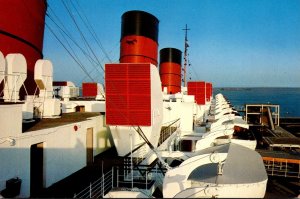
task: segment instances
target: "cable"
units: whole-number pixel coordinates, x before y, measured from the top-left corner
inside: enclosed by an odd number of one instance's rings
[[[88,73],[85,68],[72,54],[66,47],[62,42],[57,36],[54,32],[50,27],[49,25],[45,24],[46,26],[54,36],[59,42],[68,53],[79,66],[80,66],[84,73],[85,73],[90,77],[88,78],[93,79]]]
[[[80,34],[81,37],[84,42],[85,45],[88,50],[89,51],[91,52],[95,59],[98,65],[101,67],[102,71],[104,71],[104,69],[94,52],[86,39],[84,35],[79,27],[77,22],[76,22],[75,18],[67,4],[63,1],[62,2],[72,20],[75,25],[77,29]],[[96,66],[97,71],[101,74],[101,73]]]
[[[73,15],[68,7],[64,1],[62,1],[63,4],[70,16],[76,27],[82,38],[88,47],[89,49],[92,53],[97,62],[102,69],[104,71],[105,71],[103,67],[97,57],[89,44],[83,34],[76,21]]]
[[[80,12],[78,11],[73,3],[73,1],[71,1],[71,3],[77,12],[79,16],[84,23],[91,34],[102,51],[107,59],[110,61],[108,62],[112,62],[112,61],[105,50],[102,44],[90,23],[89,22],[88,18],[86,16],[82,10],[78,2],[76,1],[74,1],[78,4],[77,5],[81,10],[86,21],[86,24],[84,21],[81,15],[80,16]]]
[[[87,58],[90,62],[90,63],[94,65],[94,66],[97,65],[96,61],[81,47],[80,47],[78,43],[76,43],[75,39],[74,39],[69,35],[67,30],[65,30],[55,22],[55,21],[48,13],[47,17],[58,27],[61,32],[62,35],[68,44],[72,52],[75,54],[75,53],[65,37],[66,36],[76,45]],[[55,13],[54,14],[53,12],[54,16],[56,16]],[[78,60],[80,59],[76,56],[78,59]]]
[[[136,132],[141,136],[150,148],[156,155],[160,161],[166,168],[167,170],[171,170],[173,168],[169,166],[162,158],[157,152],[153,145],[151,143],[147,138],[140,127],[139,125],[137,128],[137,129],[134,127],[133,127]]]
[[[77,46],[86,57],[91,64],[95,66],[92,68],[96,69],[97,64],[95,60],[82,48],[80,47],[70,35],[68,35],[67,31],[62,29],[54,20],[49,14],[48,17],[58,28],[59,28],[61,32],[60,32],[62,36],[65,40],[69,47],[70,51],[72,51],[74,55],[80,63],[79,59],[80,60],[74,51],[74,49],[73,49],[68,41],[65,36],[67,36],[73,43],[74,44]],[[100,73],[99,71],[100,76],[104,77],[103,76],[103,73]],[[94,81],[94,78],[90,79],[93,81]],[[88,74],[91,74],[89,73],[85,76],[88,77]]]

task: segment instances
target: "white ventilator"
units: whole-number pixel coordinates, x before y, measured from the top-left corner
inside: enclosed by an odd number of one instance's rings
[[[48,60],[41,60],[41,59],[36,62],[34,72],[34,78],[37,85],[40,91],[39,97],[46,98],[52,98],[53,92],[53,88],[52,84],[53,80],[53,70],[52,63]]]
[[[0,85],[4,79],[6,71],[6,62],[4,57],[1,51],[0,52]]]
[[[27,65],[25,57],[21,54],[8,54],[6,57],[7,68],[6,73],[6,82],[4,86],[4,100],[7,102],[15,102],[19,101],[19,91],[20,89],[27,77]]]
[[[51,117],[55,117],[59,115],[60,115],[60,103],[58,99],[54,99],[53,96],[53,68],[52,63],[48,60],[43,60],[41,59],[37,61],[35,65],[34,76],[35,81],[40,91],[39,97],[35,100],[35,107],[37,108],[38,112],[38,117],[42,117],[44,118]]]

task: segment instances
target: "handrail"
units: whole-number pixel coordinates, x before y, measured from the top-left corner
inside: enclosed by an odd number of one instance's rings
[[[174,124],[181,119],[179,117],[178,119],[164,123],[165,124],[170,123],[168,122],[173,122],[166,127],[164,128],[169,128],[170,126]]]
[[[284,161],[277,161],[276,158],[274,158],[270,160],[263,160],[265,165],[265,169],[266,169],[268,175],[274,176],[278,176],[296,178],[300,178],[300,160],[297,161],[299,162],[289,162],[288,160]]]
[[[173,122],[171,123],[167,126],[166,127],[162,127],[162,129],[160,133],[160,136],[158,146],[161,144],[177,130],[180,124],[176,126],[172,126],[175,124],[179,121],[180,121],[180,118],[177,119],[169,122]],[[164,135],[167,133],[169,133],[169,135],[167,136]],[[173,131],[172,128],[175,128]]]
[[[113,183],[110,183],[114,180],[113,171],[113,167],[112,170],[111,170],[104,174],[98,179],[93,182],[89,183],[91,184],[85,188],[81,191],[78,193],[76,195],[75,193],[73,198],[97,198],[102,196],[103,197],[106,192],[110,189],[113,188]]]
[[[128,157],[136,151],[146,144],[146,142],[143,143],[139,146],[137,147],[133,150],[125,155],[124,157]]]
[[[75,193],[73,198],[99,198],[104,197],[104,194],[108,193],[111,189],[116,188],[115,185],[118,187],[118,184],[121,183],[125,184],[127,183],[132,184],[131,180],[127,180],[124,178],[127,174],[122,174],[118,172],[118,167],[113,167],[112,169],[104,174],[98,179],[93,182],[91,182],[89,186],[88,186],[78,193],[76,195]],[[133,175],[133,179],[131,179],[135,182],[137,182],[140,184],[145,184],[145,188],[143,189],[138,189],[138,192],[139,191],[150,197],[151,197],[151,194],[146,191],[150,191],[151,187],[148,186],[148,184],[154,181],[155,182],[158,178],[161,180],[158,174],[160,174],[157,169],[153,168],[149,169],[146,165],[141,165],[139,169],[147,171],[146,176],[150,173],[155,176],[151,178],[146,177],[145,179],[141,179],[139,175]],[[132,191],[137,190],[134,187],[130,188],[123,187],[122,189]],[[115,179],[117,179],[117,183],[113,183]],[[115,175],[114,170],[117,169],[117,171]],[[128,168],[128,170],[132,172],[132,170]],[[124,180],[122,180],[118,179],[120,178]],[[137,169],[132,169],[135,170]]]

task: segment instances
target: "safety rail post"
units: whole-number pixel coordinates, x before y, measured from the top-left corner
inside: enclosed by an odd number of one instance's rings
[[[132,155],[133,147],[133,141],[132,134],[130,134],[130,141],[131,147],[131,151],[130,158],[131,156],[130,161],[130,166],[131,176],[132,180],[131,178],[132,181],[131,183],[132,185],[132,189],[133,187],[133,153]]]
[[[285,174],[285,178],[287,175],[287,170],[288,166],[287,163],[287,159],[286,158],[286,163]]]
[[[113,189],[114,181],[114,170],[112,166],[112,187]]]
[[[298,163],[299,167],[298,174],[298,178],[300,178],[300,159]]]
[[[148,177],[148,173],[146,168],[146,191],[147,189],[147,185],[148,179],[147,181]]]
[[[92,183],[90,183],[89,196],[91,199],[92,197]]]
[[[104,184],[104,174],[102,172],[102,183],[99,184],[102,184],[102,197],[104,197],[104,187],[105,189]]]
[[[272,169],[272,175],[273,177],[274,167],[274,157],[273,159],[272,162],[273,160]]]
[[[116,173],[117,177],[116,175],[117,181],[117,185],[116,185],[118,188],[119,184],[119,167],[117,167],[117,175]]]

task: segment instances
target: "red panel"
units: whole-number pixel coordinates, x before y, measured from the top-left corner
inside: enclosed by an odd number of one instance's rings
[[[165,87],[169,88],[168,89],[168,94],[172,94],[177,93],[181,91],[181,67],[179,64],[171,62],[164,62],[160,64],[160,74],[162,85],[162,89]]]
[[[33,95],[35,91],[36,85],[34,78],[34,69],[35,63],[38,59],[42,58],[42,53],[44,30],[44,22],[46,10],[46,1],[42,0],[28,0],[24,1],[16,0],[9,0],[7,1],[1,1],[0,12],[0,49],[5,56],[10,53],[19,53],[23,54],[26,59],[27,63],[27,78],[25,82],[26,89],[29,95]],[[21,87],[20,96],[22,100],[26,94],[25,90]]]
[[[205,90],[206,94],[206,101],[210,101],[212,96],[212,83],[207,82],[206,85],[206,92]]]
[[[82,96],[85,97],[96,97],[97,95],[97,83],[91,82],[86,82],[82,83]]]
[[[151,92],[150,69],[150,64],[105,64],[105,74],[106,96],[106,123],[109,125],[132,125],[151,126]]]
[[[205,82],[201,81],[199,82],[188,82],[187,86],[188,90],[188,95],[193,95],[195,96],[195,100],[197,104],[204,105],[205,103],[206,97],[205,99],[206,93],[206,91],[205,86],[206,86]]]
[[[213,93],[213,87],[211,83],[211,90],[210,95],[212,99]]]
[[[121,42],[120,53],[120,63],[151,63],[155,65],[157,65],[157,59],[158,47],[157,43],[153,40],[149,38],[142,36],[133,35],[129,35],[122,38]]]

